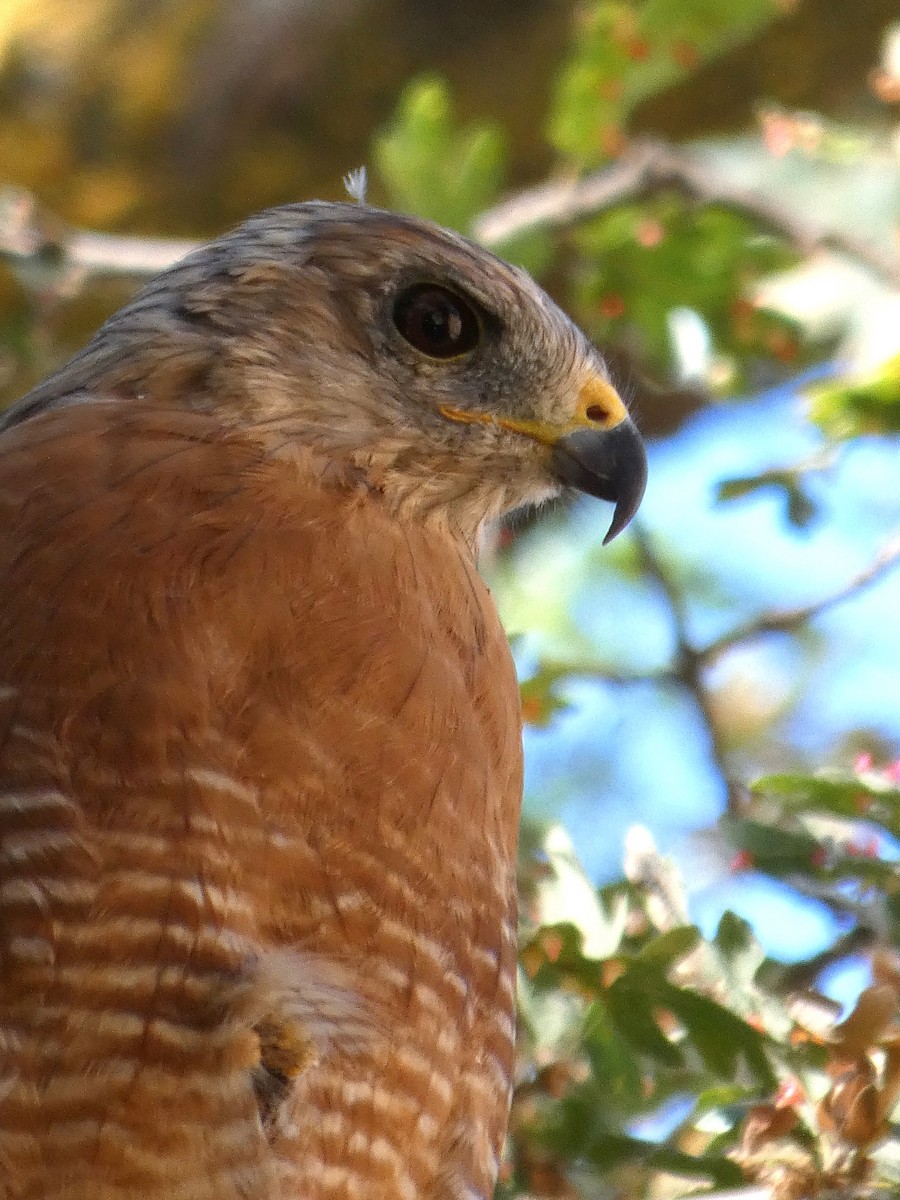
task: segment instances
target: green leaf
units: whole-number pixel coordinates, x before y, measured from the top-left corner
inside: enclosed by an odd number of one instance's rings
[[[789,773],[773,774],[759,778],[753,785],[753,793],[776,798],[784,806],[800,812],[818,810],[849,820],[862,820],[879,825],[896,837],[900,837],[900,789],[883,776],[871,771],[861,776],[824,772],[819,774]]]
[[[682,307],[702,313],[717,352],[710,358],[745,358],[752,352],[767,352],[768,327],[757,316],[739,317],[736,302],[750,282],[790,260],[790,253],[772,239],[759,237],[757,226],[740,215],[720,209],[689,210],[679,198],[667,195],[641,204],[627,204],[576,226],[569,238],[580,254],[572,280],[572,297],[578,318],[595,339],[627,344],[662,375],[674,368],[671,314]]]
[[[386,130],[374,140],[373,157],[393,207],[429,218],[454,229],[467,230],[474,216],[496,199],[504,180],[506,153],[504,137],[498,124],[484,124],[459,127],[454,120],[451,98],[446,84],[437,77],[426,77],[413,82],[403,93],[396,114]]]
[[[738,1084],[727,1084],[706,1088],[697,1095],[694,1110],[695,1116],[718,1112],[731,1122],[744,1115],[751,1104],[759,1102],[758,1091]]]
[[[567,672],[548,666],[542,666],[535,675],[520,684],[520,697],[522,717],[527,724],[544,727],[550,724],[555,714],[568,708],[570,704],[557,693],[557,686]]]
[[[750,820],[739,820],[725,815],[720,822],[720,826],[731,844],[750,856],[755,865],[774,874],[782,874],[794,871],[808,871],[815,861],[821,849],[819,841],[810,834]]]
[[[713,940],[709,946],[710,964],[716,978],[725,986],[723,1001],[731,1010],[746,1019],[761,1019],[772,1036],[780,1038],[788,1036],[793,1024],[789,1009],[781,996],[765,988],[759,979],[760,969],[765,961],[765,954],[748,923],[731,912],[724,912]]]
[[[779,494],[784,498],[786,514],[790,523],[796,528],[807,528],[818,514],[817,506],[803,488],[803,472],[795,469],[776,468],[751,476],[739,476],[720,482],[716,488],[717,498],[720,502],[744,498],[763,491]]]
[[[740,1059],[743,1058],[752,1075],[764,1089],[771,1090],[777,1086],[777,1079],[766,1054],[767,1037],[728,1009],[708,997],[687,988],[671,988],[666,1004],[684,1025],[691,1043],[700,1055],[709,1071],[722,1079],[733,1079]]]
[[[721,918],[713,940],[713,945],[727,969],[733,983],[746,986],[752,983],[765,958],[765,952],[753,933],[752,928],[748,922],[730,911],[726,911]]]
[[[671,1068],[681,1067],[684,1061],[682,1051],[662,1033],[656,1021],[653,1009],[663,1007],[659,996],[654,996],[648,988],[635,985],[632,976],[626,975],[621,977],[612,984],[603,997],[611,1019],[621,1035],[637,1049]]]
[[[900,432],[900,354],[880,363],[874,370],[857,375],[851,375],[810,386],[805,390],[810,400],[810,416],[830,437],[844,439],[864,434],[880,434]]]
[[[635,961],[665,971],[694,950],[701,941],[700,930],[694,926],[681,926],[656,936],[643,947],[636,956]]]
[[[624,1112],[639,1111],[645,1104],[645,1074],[640,1059],[635,1055],[632,1044],[623,1037],[612,1020],[605,1004],[598,999],[591,1005],[586,1017],[583,1031],[584,1045],[596,1080],[600,1081],[609,1101]]]
[[[670,1147],[621,1134],[603,1133],[593,1139],[586,1153],[589,1160],[606,1171],[629,1164],[636,1164],[681,1176],[694,1177],[708,1177],[719,1188],[738,1186],[744,1181],[743,1172],[734,1162],[720,1155],[691,1155]]]

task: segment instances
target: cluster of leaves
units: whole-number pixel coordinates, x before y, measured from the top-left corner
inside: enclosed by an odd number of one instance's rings
[[[639,104],[672,85],[711,58],[753,35],[790,7],[784,0],[750,0],[738,5],[729,0],[704,0],[698,3],[669,3],[665,0],[645,0],[641,3],[610,0],[583,6],[576,39],[562,67],[547,129],[552,142],[569,163],[582,167],[594,165],[620,151],[630,115]]]
[[[674,865],[657,854],[646,834],[626,857],[627,879],[594,893],[581,871],[560,828],[528,832],[522,870],[524,911],[520,965],[520,1061],[500,1196],[592,1196],[604,1177],[618,1194],[643,1195],[648,1177],[681,1177],[682,1189],[763,1183],[781,1200],[827,1195],[888,1197],[900,1186],[900,1152],[891,1121],[900,1093],[900,959],[884,951],[876,960],[875,978],[845,1021],[836,1023],[836,1007],[811,994],[800,999],[771,985],[772,968],[746,922],[727,912],[710,941],[688,922],[682,885]],[[790,795],[809,820],[822,818],[811,794],[825,794],[828,814],[871,801],[866,818],[897,823],[896,790],[885,789],[880,778],[824,782],[798,776],[763,781],[760,793]],[[736,845],[753,844],[758,868],[808,870],[813,850],[798,833],[748,819],[735,834]],[[855,881],[871,879],[877,857],[866,849],[851,853],[847,869],[821,861],[812,869]],[[748,867],[750,850],[741,849],[736,867]]]
[[[711,208],[690,211],[679,198],[668,197],[648,203],[628,205],[588,221],[573,231],[570,244],[577,257],[571,271],[572,306],[591,335],[605,343],[627,342],[637,357],[659,376],[671,373],[678,322],[695,316],[695,327],[707,327],[716,354],[687,369],[692,376],[722,391],[735,385],[737,363],[765,353],[795,367],[800,351],[796,337],[775,315],[759,311],[742,296],[745,283],[786,265],[791,253],[773,238],[761,237],[751,221],[735,213]]]
[[[739,818],[726,818],[723,826],[743,865],[798,884],[839,911],[850,913],[890,945],[900,945],[900,873],[896,862],[900,856],[900,762],[875,770],[867,754],[858,760],[856,773],[785,774],[765,776],[756,783],[750,810]]]

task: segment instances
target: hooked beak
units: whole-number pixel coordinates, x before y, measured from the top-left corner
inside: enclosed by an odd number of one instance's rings
[[[565,434],[552,445],[551,468],[559,482],[615,504],[613,519],[603,542],[607,544],[625,528],[635,514],[643,496],[647,479],[647,461],[642,441],[633,423],[628,417],[610,429],[579,428]]]
[[[604,540],[606,545],[625,528],[635,514],[643,497],[647,479],[647,462],[643,443],[619,395],[610,383],[598,375],[591,374],[580,388],[576,409],[569,424],[564,428],[500,419],[500,423],[545,443],[550,449],[550,469],[559,482],[615,504],[613,519]]]
[[[559,482],[615,504],[613,520],[603,542],[607,544],[625,528],[635,514],[643,497],[647,479],[647,461],[642,441],[620,397],[612,385],[598,374],[591,374],[580,388],[576,408],[569,422],[563,426],[540,420],[505,416],[441,406],[440,411],[447,419],[468,424],[477,423],[502,427],[546,446],[550,451],[550,470]]]

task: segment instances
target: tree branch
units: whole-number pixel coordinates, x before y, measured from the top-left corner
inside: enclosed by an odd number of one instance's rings
[[[858,237],[829,230],[809,214],[797,212],[758,191],[722,179],[692,152],[660,141],[641,139],[633,141],[618,160],[583,178],[548,182],[522,191],[477,217],[473,225],[473,236],[490,247],[537,228],[557,229],[629,202],[673,190],[695,203],[725,208],[740,213],[791,243],[805,255],[825,247],[851,256],[891,283],[900,286],[900,258]],[[62,279],[81,279],[84,275],[145,276],[164,270],[199,244],[189,240],[128,237],[69,228],[47,217],[30,193],[11,188],[0,193],[0,254],[24,270],[34,261],[45,271],[52,266]]]
[[[854,258],[894,285],[900,285],[900,255],[891,255],[863,239],[830,230],[808,214],[797,212],[760,192],[719,178],[709,166],[688,150],[653,140],[634,140],[618,160],[583,178],[550,182],[523,191],[479,216],[473,224],[473,236],[488,245],[496,245],[537,228],[557,229],[628,203],[667,191],[676,191],[698,204],[729,209],[756,221],[761,227],[787,240],[805,255],[826,247]]]
[[[878,941],[875,931],[864,925],[858,925],[811,958],[785,965],[779,963],[776,968],[767,971],[766,981],[771,990],[783,995],[799,992],[814,986],[822,971],[852,955],[869,951]]]
[[[674,668],[649,677],[659,682],[675,681],[691,694],[708,733],[712,759],[727,790],[729,808],[736,812],[746,795],[746,789],[730,772],[727,748],[719,729],[705,675],[710,666],[729,650],[770,632],[791,631],[870,586],[900,562],[900,535],[891,538],[872,562],[834,593],[812,604],[765,613],[735,628],[700,650],[689,639],[683,597],[656,553],[645,530],[636,521],[632,526],[645,572],[658,586],[668,602],[675,633],[676,649]],[[627,683],[629,678],[623,677],[616,682]]]
[[[676,652],[672,678],[691,694],[707,731],[712,759],[726,789],[728,808],[735,812],[745,795],[745,787],[732,777],[729,766],[727,751],[714,714],[710,694],[703,676],[703,659],[690,641],[687,628],[687,617],[683,597],[657,555],[646,532],[636,521],[632,526],[644,571],[656,583],[668,602],[675,634]]]
[[[764,613],[740,625],[715,640],[696,654],[702,667],[709,667],[724,654],[738,645],[772,632],[790,632],[868,587],[900,563],[900,534],[890,539],[870,564],[829,596],[810,604]]]
[[[44,210],[32,194],[20,189],[6,188],[0,191],[0,256],[8,260],[29,285],[38,290],[45,288],[60,292],[74,290],[88,276],[143,277],[159,273],[202,244],[191,240],[134,237],[82,230],[67,226]]]
[[[692,1191],[685,1196],[685,1200],[774,1200],[774,1193],[770,1187],[750,1186],[724,1191],[702,1192]]]

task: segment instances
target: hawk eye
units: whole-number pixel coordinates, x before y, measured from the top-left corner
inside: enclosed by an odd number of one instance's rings
[[[418,351],[432,358],[447,359],[462,356],[475,348],[481,336],[481,325],[472,304],[460,295],[440,285],[427,283],[413,286],[402,293],[397,300],[393,312],[394,323],[401,336]]]

